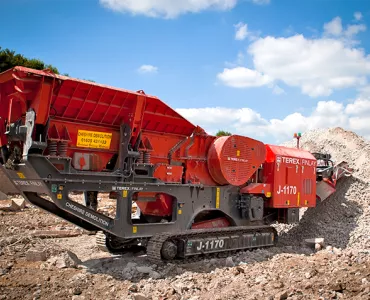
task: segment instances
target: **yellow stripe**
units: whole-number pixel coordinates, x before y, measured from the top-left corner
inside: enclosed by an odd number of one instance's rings
[[[297,206],[300,206],[300,194],[298,191],[297,200]]]
[[[220,200],[220,188],[216,188],[216,208],[219,208]]]

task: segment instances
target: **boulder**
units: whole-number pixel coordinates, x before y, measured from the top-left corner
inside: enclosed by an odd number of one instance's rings
[[[20,207],[12,200],[1,200],[0,203],[0,210],[8,212],[12,212],[19,211],[20,209]]]
[[[31,261],[46,261],[47,259],[47,255],[45,251],[41,250],[40,250],[31,249],[26,252],[26,260]]]
[[[23,209],[27,206],[26,205],[25,199],[21,198],[13,198],[11,199],[17,206],[18,204],[19,209]]]
[[[319,247],[315,245],[317,244],[321,247],[320,248],[324,247],[324,238],[312,238],[310,239],[306,239],[304,240],[306,244],[313,248],[317,247]]]

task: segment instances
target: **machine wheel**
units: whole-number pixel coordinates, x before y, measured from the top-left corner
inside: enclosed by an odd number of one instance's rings
[[[170,241],[165,241],[162,247],[161,252],[162,257],[166,260],[171,260],[175,258],[177,254],[177,246],[174,242]]]

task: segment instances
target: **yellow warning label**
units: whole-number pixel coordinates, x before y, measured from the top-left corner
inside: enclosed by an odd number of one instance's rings
[[[19,178],[24,179],[25,177],[25,175],[23,173],[19,172],[17,174]]]
[[[178,209],[178,214],[181,215],[182,214],[182,210],[180,209]]]
[[[220,188],[216,188],[216,208],[219,208],[220,204]]]
[[[122,197],[125,198],[127,197],[128,193],[127,189],[126,191],[125,189],[122,193]]]
[[[240,150],[237,150],[236,156],[239,157],[240,155]]]
[[[134,234],[137,233],[137,226],[133,226],[132,229],[132,231]]]
[[[76,147],[77,146],[78,147],[90,148],[105,149],[109,149],[112,137],[112,133],[100,132],[82,130],[78,130]]]
[[[62,194],[58,193],[60,194],[57,194],[57,199],[60,200],[62,199]]]

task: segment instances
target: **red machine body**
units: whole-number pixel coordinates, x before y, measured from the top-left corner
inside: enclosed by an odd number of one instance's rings
[[[72,157],[72,166],[79,170],[103,171],[112,157],[118,151],[120,128],[121,124],[129,124],[132,136],[131,142],[133,146],[141,133],[141,141],[139,147],[141,155],[139,163],[155,164],[155,177],[169,183],[189,183],[209,185],[219,185],[228,184],[239,185],[246,182],[264,160],[265,154],[264,143],[245,137],[237,136],[218,138],[206,134],[203,129],[196,127],[156,97],[148,95],[141,91],[134,92],[58,75],[44,71],[39,71],[22,67],[16,67],[0,75],[0,117],[9,124],[22,117],[28,109],[34,109],[36,113],[36,124],[48,126],[48,146],[43,155]],[[1,128],[1,146],[7,143],[4,133],[7,129]]]
[[[195,126],[159,99],[142,91],[134,92],[54,74],[47,70],[39,71],[22,67],[16,67],[0,74],[0,177],[5,178],[31,203],[87,230],[97,232],[97,245],[112,252],[144,247],[147,251],[147,256],[155,262],[211,253],[276,246],[277,231],[271,223],[299,223],[299,207],[312,207],[332,194],[338,179],[349,174],[346,163],[334,166],[329,153],[310,153],[304,150],[265,144],[252,138],[236,135],[218,137],[207,134],[202,128]],[[116,201],[116,215],[106,214],[99,208],[99,193],[109,193]],[[78,192],[84,193],[84,203],[80,203],[70,195]],[[138,206],[137,214],[132,215],[134,202]]]
[[[209,135],[201,128],[194,125],[156,97],[147,95],[142,91],[134,92],[54,74],[46,70],[39,71],[22,67],[17,67],[0,74],[0,118],[7,122],[0,122],[0,146],[8,144],[5,132],[8,125],[24,118],[25,113],[32,108],[36,113],[36,125],[47,129],[47,146],[42,155],[60,157],[70,157],[72,166],[77,170],[94,171],[103,171],[119,149],[120,131],[121,124],[128,124],[131,130],[131,145],[138,144],[140,155],[137,163],[154,165],[154,177],[166,183],[189,184],[201,184],[207,186],[233,185],[242,187],[241,193],[263,194],[267,199],[265,206],[271,208],[283,208],[312,207],[316,205],[316,158],[306,151],[265,144],[251,138],[237,135],[217,137]],[[146,214],[167,216],[172,212],[171,199],[164,194],[156,194],[151,196],[151,201],[137,199],[140,209]],[[38,139],[36,130],[34,140]]]
[[[266,158],[262,168],[256,179],[252,178],[250,184],[240,190],[242,193],[251,194],[263,194],[267,199],[264,205],[268,208],[288,208],[311,207],[316,206],[316,159],[312,154],[305,150],[273,145],[266,145]]]
[[[265,182],[272,186],[272,191],[271,198],[266,203],[267,207],[281,208],[302,207],[312,207],[316,206],[316,159],[312,154],[305,150],[272,145],[266,145],[267,152],[266,161],[264,165],[264,174]]]
[[[229,184],[237,186],[243,185],[256,171],[259,165],[264,162],[266,153],[265,146],[262,142],[257,141],[250,138],[236,135],[226,136],[216,139],[209,149],[208,156],[208,160],[207,160],[211,176],[217,183],[222,185]]]

